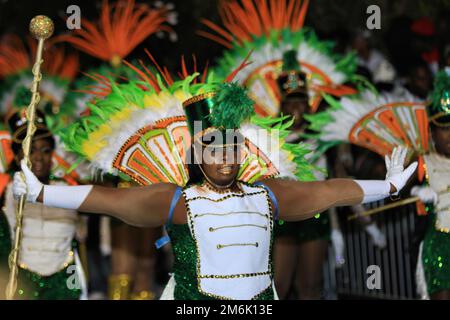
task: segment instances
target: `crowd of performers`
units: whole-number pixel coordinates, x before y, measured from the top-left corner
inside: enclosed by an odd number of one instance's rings
[[[46,42],[35,133],[32,141],[30,170],[23,160],[22,144],[28,127],[26,109],[30,102],[33,61],[37,45],[14,35],[3,35],[0,42],[1,114],[5,124],[0,132],[0,189],[3,203],[0,221],[0,298],[9,278],[8,258],[14,244],[17,198],[26,196],[18,265],[17,299],[322,299],[322,269],[331,242],[337,266],[344,264],[344,246],[336,206],[361,215],[357,221],[381,250],[386,244],[386,238],[372,218],[363,215],[363,204],[385,199],[387,203],[410,197],[417,203],[417,213],[428,221],[418,255],[416,284],[419,298],[450,299],[450,69],[425,54],[426,61],[415,64],[402,84],[387,59],[368,46],[365,33],[355,35],[351,53],[338,54],[333,43],[320,39],[312,29],[304,26],[309,1],[236,0],[219,2],[221,23],[203,20],[202,41],[215,41],[225,47],[223,56],[203,69],[182,59],[179,72],[171,72],[154,60],[151,48],[144,50],[148,60],[128,61],[127,56],[146,38],[161,32],[174,35],[175,9],[169,6],[152,7],[129,0],[104,1],[97,21],[82,20],[82,28],[54,36]],[[98,58],[98,68],[87,70],[77,64],[79,53]],[[160,293],[155,283],[159,269],[168,283]],[[428,21],[419,21],[410,28],[418,32],[428,32]],[[108,274],[107,289],[102,286],[101,276]]]

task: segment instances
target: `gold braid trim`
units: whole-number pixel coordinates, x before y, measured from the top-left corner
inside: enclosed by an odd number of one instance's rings
[[[216,92],[207,92],[209,93],[205,93],[197,95],[184,101],[182,105],[183,105],[183,108],[185,108],[190,105],[205,99],[210,98],[216,95]]]

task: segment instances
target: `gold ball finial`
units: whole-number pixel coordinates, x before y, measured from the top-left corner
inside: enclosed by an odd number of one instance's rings
[[[114,54],[110,60],[110,63],[114,68],[118,68],[121,64],[122,63],[122,59],[118,54]]]
[[[29,30],[33,37],[40,41],[40,39],[44,40],[48,38],[52,35],[54,30],[54,26],[53,22],[49,17],[42,15],[38,15],[33,18],[30,22]]]

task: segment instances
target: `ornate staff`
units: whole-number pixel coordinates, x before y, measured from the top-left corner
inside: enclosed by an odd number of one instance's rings
[[[360,213],[354,214],[348,217],[347,220],[349,221],[359,218],[357,217],[362,217],[371,215],[387,210],[419,201],[421,199],[418,197],[411,197],[403,200],[398,201],[379,207],[364,211]]]
[[[413,203],[419,201],[420,201],[420,197],[414,196],[405,199],[388,204],[377,208],[375,208],[358,213],[352,215],[347,218],[348,221],[356,219],[359,217],[367,216],[371,215],[387,210],[395,208],[401,206]],[[439,192],[438,195],[442,195],[447,191],[442,191],[444,192]]]
[[[22,143],[24,158],[29,168],[31,168],[31,162],[29,158],[32,139],[36,130],[35,121],[35,111],[40,99],[39,91],[39,86],[42,76],[40,68],[43,61],[42,56],[44,45],[44,41],[52,35],[54,30],[54,26],[51,19],[42,15],[38,15],[31,20],[29,28],[31,34],[38,40],[38,44],[36,58],[32,71],[34,77],[31,88],[32,96],[31,101],[26,111],[27,125],[27,131],[26,136]],[[6,290],[6,298],[9,300],[13,299],[17,287],[18,261],[20,246],[22,229],[23,211],[26,196],[21,196],[16,211],[16,222],[14,246],[9,256],[9,265],[10,271],[8,284]]]

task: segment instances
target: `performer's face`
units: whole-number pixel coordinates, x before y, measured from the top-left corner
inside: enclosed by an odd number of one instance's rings
[[[308,100],[296,97],[287,98],[282,102],[281,106],[281,110],[284,115],[290,115],[294,117],[294,123],[292,129],[299,129],[303,125],[304,119],[304,114],[308,112],[309,107]]]
[[[220,186],[225,186],[230,184],[236,179],[239,169],[241,156],[240,153],[240,148],[237,144],[233,146],[223,147],[207,147],[203,148],[202,163],[200,164],[204,172],[213,183]]]
[[[435,126],[432,129],[433,140],[435,144],[436,151],[446,157],[450,158],[450,126],[443,127],[439,127]]]
[[[39,139],[32,142],[30,153],[30,158],[32,165],[32,170],[38,179],[44,181],[48,180],[51,171],[53,150],[52,145],[50,141],[46,139]],[[23,154],[20,150],[19,159],[23,159]]]

